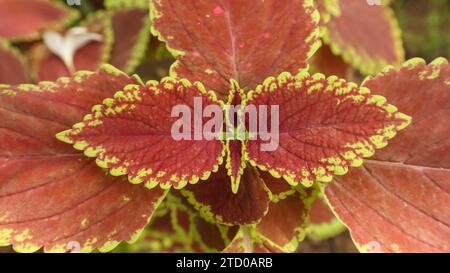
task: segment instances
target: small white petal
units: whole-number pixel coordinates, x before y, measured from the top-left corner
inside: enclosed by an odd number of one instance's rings
[[[86,27],[74,27],[70,29],[66,32],[66,36],[71,35],[77,35],[86,34],[88,31]]]
[[[74,57],[76,52],[81,48],[89,43],[94,41],[98,42],[102,41],[102,36],[97,33],[91,33],[84,27],[75,27],[65,32],[67,33],[63,36],[59,33],[52,31],[48,31],[43,34],[43,40],[49,50],[59,57],[64,63],[70,72],[72,73],[75,71],[74,64]]]

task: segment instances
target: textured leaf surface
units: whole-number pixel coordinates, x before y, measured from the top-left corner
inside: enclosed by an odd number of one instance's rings
[[[374,74],[380,72],[387,64],[400,65],[404,59],[400,29],[392,11],[387,5],[368,5],[367,0],[319,0],[319,9],[323,18],[330,19],[325,23],[324,32],[324,41],[331,46],[334,53],[343,57],[345,61],[351,64],[365,74]]]
[[[15,84],[24,83],[28,82],[28,78],[27,71],[24,58],[18,50],[14,48],[6,42],[0,39],[0,84]]]
[[[413,123],[394,140],[389,147],[376,155],[373,160],[366,161],[363,167],[351,171],[347,176],[337,179],[326,189],[326,194],[339,218],[349,227],[355,242],[361,251],[370,251],[369,247],[376,243],[382,252],[448,252],[450,248],[450,139],[449,141],[450,129],[447,122],[450,118],[450,67],[445,59],[440,58],[428,65],[422,60],[416,59],[409,61],[399,70],[390,70],[366,82],[365,85],[374,92],[385,96],[413,118]]]
[[[61,27],[78,17],[78,13],[74,10],[70,10],[61,4],[45,0],[0,0],[0,38],[11,39],[35,39],[39,38],[39,34],[42,30],[52,28]]]
[[[219,98],[225,100],[228,95],[230,78],[238,81],[243,89],[249,90],[253,88],[266,77],[286,71],[296,72],[301,68],[306,67],[306,61],[313,54],[320,44],[318,26],[319,16],[311,1],[307,0],[281,1],[274,0],[258,1],[247,0],[241,1],[229,1],[225,0],[215,1],[182,1],[165,0],[161,1],[151,1],[152,32],[162,40],[166,41],[169,48],[178,60],[172,67],[172,75],[194,81],[199,80],[209,89],[217,92]]]
[[[196,140],[199,135],[192,128],[199,114],[198,109],[194,109],[195,97],[200,100],[202,105],[218,105],[213,96],[206,93],[203,86],[199,83],[192,84],[185,80],[178,81],[171,78],[165,78],[161,82],[151,81],[144,85],[130,85],[115,94],[113,98],[105,99],[102,105],[94,106],[92,114],[84,116],[84,121],[74,125],[72,130],[65,131],[58,135],[60,139],[69,143],[73,143],[76,149],[85,150],[85,154],[90,157],[97,157],[97,164],[102,167],[110,169],[111,174],[117,176],[128,174],[130,182],[135,184],[144,183],[149,188],[160,186],[166,189],[171,187],[182,188],[188,183],[197,183],[199,179],[206,180],[212,171],[216,171],[223,159],[223,143],[219,140],[207,140],[203,138]],[[178,120],[180,116],[172,117],[172,109],[183,104],[190,112],[190,117],[186,117],[192,126],[187,126],[189,131],[189,139],[176,140],[172,134],[172,127]],[[208,119],[200,117],[204,125]]]
[[[324,45],[312,56],[310,63],[310,68],[309,70],[312,74],[317,73],[321,73],[327,76],[331,76],[333,75],[345,79],[349,80],[353,70],[350,65],[345,62],[341,57],[336,55],[332,52],[330,46]]]
[[[269,209],[267,214],[256,226],[257,237],[264,242],[271,245],[276,248],[280,248],[285,252],[292,252],[296,250],[300,241],[302,241],[305,235],[305,228],[309,209],[307,206],[308,193],[301,194],[297,192],[282,200],[270,203]]]
[[[294,76],[284,72],[277,78],[270,77],[254,91],[250,93],[247,104],[260,105],[279,105],[279,144],[277,150],[264,152],[261,148],[262,140],[248,141],[246,145],[247,154],[251,164],[264,170],[268,170],[276,177],[284,177],[290,184],[295,185],[299,183],[310,185],[316,180],[324,182],[330,182],[333,174],[340,175],[345,174],[350,166],[361,166],[363,157],[371,157],[377,148],[381,148],[387,146],[387,140],[395,136],[396,132],[409,124],[409,117],[398,112],[396,107],[386,103],[384,97],[372,95],[367,88],[358,88],[356,84],[346,82],[334,76],[327,78],[320,74],[310,76],[307,72],[303,71]],[[268,114],[268,120],[271,120],[271,114]]]
[[[97,12],[82,23],[82,26],[86,26],[89,32],[98,33],[103,37],[101,42],[94,41],[89,43],[78,50],[74,56],[74,65],[76,70],[87,70],[94,71],[98,69],[102,63],[106,63],[109,58],[112,44],[113,44],[113,38],[110,24],[110,20],[104,12]],[[32,48],[30,54],[29,52],[34,78],[38,81],[53,81],[63,76],[70,76],[70,72],[62,60],[56,55],[50,51],[44,43],[38,43]]]
[[[65,252],[69,243],[79,243],[82,251],[89,251],[99,248],[103,251],[107,251],[115,247],[120,241],[136,239],[140,231],[144,228],[164,193],[160,189],[149,190],[124,182],[122,178],[111,177],[103,170],[97,167],[94,161],[75,151],[70,146],[56,140],[55,133],[68,128],[90,110],[91,105],[104,98],[112,95],[114,91],[136,81],[108,66],[96,73],[77,73],[73,79],[63,78],[55,83],[43,83],[36,85],[0,86],[0,170],[0,245],[13,245],[16,251],[25,252],[35,251],[42,247],[49,252]]]
[[[189,202],[207,219],[224,224],[235,225],[250,224],[258,222],[267,212],[270,198],[268,190],[259,176],[258,171],[253,167],[246,168],[241,178],[239,190],[237,193],[233,193],[230,184],[230,179],[225,168],[222,165],[217,173],[213,173],[209,179],[203,183],[196,185],[190,185],[183,190],[182,194],[187,197]]]
[[[122,70],[128,73],[132,73],[145,53],[150,37],[150,27],[148,15],[148,9],[120,9],[112,12],[111,17],[112,23],[112,27],[114,34],[114,42],[109,63]]]
[[[333,237],[337,235],[345,230],[345,226],[336,217],[326,202],[320,195],[312,204],[311,208],[309,212],[310,216],[310,220],[309,224],[307,228],[307,233],[308,237],[314,240],[325,240],[329,238]]]
[[[265,184],[270,191],[271,193],[271,200],[272,202],[276,202],[289,196],[297,192],[295,188],[287,183],[286,182],[283,178],[276,178],[268,172],[263,171],[259,170],[260,177],[262,178]]]

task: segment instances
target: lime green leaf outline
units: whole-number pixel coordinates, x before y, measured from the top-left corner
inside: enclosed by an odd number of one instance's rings
[[[123,91],[119,91],[114,94],[114,98],[106,98],[102,103],[92,107],[92,113],[85,115],[82,121],[73,125],[72,129],[66,130],[56,134],[56,138],[61,141],[72,145],[77,150],[83,151],[86,157],[96,158],[96,163],[100,168],[109,169],[109,173],[113,176],[121,176],[128,173],[126,160],[120,167],[108,168],[107,165],[111,159],[107,157],[101,160],[98,156],[106,151],[102,146],[88,148],[88,143],[84,141],[73,141],[69,135],[78,135],[86,125],[85,122],[94,125],[101,121],[101,116],[95,114],[103,107],[108,107],[117,99],[122,98],[127,90],[139,89],[140,85],[131,84],[124,87]],[[211,174],[217,172],[224,159],[225,153],[225,147],[224,142],[220,140],[222,144],[222,150],[216,159],[216,163],[211,170],[205,172],[200,176],[195,175],[188,179],[181,179],[177,177],[176,181],[180,183],[174,189],[182,189],[188,184],[195,184],[202,180],[207,180]],[[201,93],[205,95],[218,104],[223,105],[216,97],[214,93],[206,91],[202,83],[198,82],[192,83],[185,79],[175,79],[171,77],[166,77],[159,81],[149,80],[145,86],[156,86],[162,83],[171,84],[176,81],[186,87],[196,86]],[[145,168],[140,170],[137,176],[127,176],[130,183],[135,184],[140,184],[144,182],[146,188],[151,189],[159,185],[164,190],[170,189],[172,185],[166,181],[160,181],[158,177],[148,181],[142,181],[141,176],[151,169]],[[110,65],[103,65],[108,69],[112,70],[123,75],[127,74]],[[80,73],[77,72],[75,78],[76,79]],[[136,74],[135,77],[139,78]],[[160,93],[156,95],[162,95]]]
[[[383,71],[374,76],[367,76],[365,80],[362,82],[361,86],[364,86],[367,81],[372,80],[378,77],[382,77],[395,70],[399,71],[403,68],[409,69],[413,69],[420,65],[427,65],[427,63],[424,59],[419,57],[415,57],[408,60],[403,63],[398,69],[393,66],[386,66]],[[346,224],[341,218],[329,201],[325,193],[326,185],[321,183],[321,192],[323,199],[328,205],[330,209],[333,213],[339,222],[350,232],[350,236],[353,243],[359,252],[364,253],[370,252],[369,246],[359,244],[353,237],[352,232],[352,228]],[[440,72],[440,66],[444,64],[448,64],[448,60],[444,57],[438,57],[428,64],[429,66],[433,67],[433,71],[431,75],[421,74],[418,75],[419,78],[423,77],[423,79],[432,79],[438,77]],[[450,87],[450,77],[445,83]],[[331,231],[333,231],[333,227],[331,227]]]
[[[151,27],[149,15],[144,18],[143,26],[139,32],[137,40],[135,44],[132,49],[128,49],[132,52],[132,56],[129,59],[124,70],[125,73],[129,74],[135,71],[135,70],[145,56],[151,36],[151,32],[150,31]],[[136,9],[148,10],[149,6],[148,0],[106,0],[104,4],[107,9],[112,21],[116,12],[123,12],[130,11]]]
[[[313,81],[326,80],[328,84],[327,88],[332,92],[345,94],[354,89],[358,90],[359,95],[369,95],[367,103],[374,104],[384,109],[386,113],[405,120],[402,124],[396,126],[393,132],[387,128],[380,129],[377,135],[373,135],[368,139],[373,146],[373,150],[366,147],[357,147],[352,151],[340,156],[345,157],[353,158],[350,167],[360,167],[363,163],[362,158],[372,157],[376,149],[380,149],[386,146],[389,140],[395,136],[396,132],[405,129],[411,123],[412,117],[397,111],[396,107],[386,102],[386,99],[382,96],[370,94],[370,90],[367,87],[359,86],[355,83],[346,81],[335,76],[331,76],[327,77],[319,72],[311,76],[307,70],[302,70],[293,76],[290,72],[283,72],[276,77],[268,77],[263,83],[248,93],[244,101],[246,103],[250,102],[255,94],[261,94],[265,90],[272,90],[271,84],[275,80],[279,86],[289,79],[293,78],[299,83],[308,78]],[[282,177],[291,185],[296,187],[299,183],[309,188],[315,181],[328,183],[332,181],[332,176],[324,176],[320,175],[320,168],[317,168],[316,180],[311,180],[303,178],[299,181],[295,175],[282,175],[274,168],[267,167],[257,163],[254,159],[249,159],[250,165],[256,167],[263,171],[268,171],[273,177],[278,178]],[[332,171],[334,175],[345,175],[348,171],[348,167],[340,165],[336,162]],[[308,91],[309,92],[317,91],[316,88]],[[341,84],[346,84],[346,87],[342,87]],[[382,141],[385,136],[386,140]]]
[[[386,18],[391,26],[392,33],[391,33],[394,43],[395,54],[398,58],[398,62],[393,64],[380,58],[372,58],[365,53],[361,55],[354,46],[347,44],[348,48],[344,50],[339,44],[339,43],[331,39],[326,24],[321,28],[323,41],[330,47],[333,54],[342,57],[344,61],[360,71],[366,75],[372,75],[380,72],[385,66],[390,65],[400,66],[405,60],[405,52],[403,46],[402,34],[397,20],[393,11],[390,7],[382,5],[385,11]],[[339,0],[325,0],[324,3],[331,6],[326,7],[327,11],[323,14],[324,22],[330,21],[332,16],[339,16],[340,14],[338,3]]]
[[[181,193],[187,200],[198,212],[206,221],[215,224],[220,224],[226,226],[234,226],[241,224],[237,222],[225,222],[221,215],[216,214],[212,212],[211,206],[198,201],[195,197],[195,195],[193,192],[186,189],[181,189]],[[267,215],[269,209],[268,205],[265,211],[264,210],[263,216],[259,219],[254,221],[249,225],[253,225],[259,223],[263,217]],[[269,201],[271,197],[271,192],[264,183],[263,185],[264,189],[269,195]]]
[[[170,47],[167,39],[162,35],[160,31],[155,28],[153,22],[162,16],[155,7],[154,0],[150,0],[150,16],[151,32],[153,36],[157,37],[159,41],[163,43],[168,51],[176,60],[171,66],[169,70],[169,76],[174,78],[178,77],[176,72],[173,70],[182,63],[178,59],[179,56],[184,56],[186,52]],[[312,22],[318,25],[310,34],[305,40],[307,42],[312,40],[316,40],[311,45],[306,57],[306,61],[310,59],[319,48],[321,47],[322,43],[320,38],[321,36],[321,29],[319,25],[320,19],[320,15],[314,4],[313,0],[304,0],[303,7],[305,11],[312,10],[309,14]],[[216,94],[215,90],[209,91]],[[309,68],[308,64],[305,69]],[[229,81],[233,82],[234,78]],[[163,1],[165,0],[158,0]]]
[[[14,47],[9,40],[7,40],[0,38],[0,48],[2,48],[9,52],[15,57],[18,59],[21,64],[26,74],[29,74],[29,70],[27,64],[28,64],[26,58],[21,52],[18,48]],[[26,75],[29,80],[30,76],[30,75]]]
[[[54,6],[67,12],[68,14],[66,17],[58,22],[56,22],[46,25],[45,29],[59,30],[64,28],[64,27],[69,25],[79,19],[81,15],[79,11],[75,9],[68,8],[65,4],[59,2],[53,1],[48,1],[50,2],[46,4],[50,4]],[[19,42],[29,42],[33,41],[38,40],[41,38],[40,30],[34,32],[24,36],[19,36],[14,38],[8,39],[7,38],[8,41]]]
[[[112,22],[107,12],[101,10],[94,13],[88,15],[88,17],[79,25],[86,27],[92,31],[97,32],[95,28],[99,26],[93,24],[96,20],[100,19],[104,22],[103,39],[104,47],[101,58],[101,63],[107,63],[110,57],[110,56],[114,41],[114,37],[112,29]]]
[[[147,0],[105,0],[104,3],[105,8],[109,10],[119,9],[128,8],[133,8],[148,9],[149,7],[149,1]]]
[[[323,222],[319,224],[309,224],[306,228],[307,237],[315,241],[327,240],[328,239],[336,236],[340,234],[346,230],[345,225],[336,217],[330,222]],[[317,197],[313,202],[320,198],[325,202],[330,209],[331,205],[330,204],[322,192],[323,188],[317,196]],[[334,213],[333,211],[333,215],[335,215]]]

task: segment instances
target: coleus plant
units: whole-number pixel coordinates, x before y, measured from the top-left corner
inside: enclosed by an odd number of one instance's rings
[[[122,241],[135,242],[150,220],[150,229],[145,231],[139,244],[158,241],[160,251],[290,252],[296,249],[313,217],[308,214],[315,206],[329,205],[342,222],[349,228],[360,251],[368,251],[376,242],[379,251],[394,252],[423,251],[448,251],[450,239],[448,141],[450,127],[443,121],[449,114],[450,69],[446,60],[440,57],[428,65],[420,59],[413,59],[396,68],[388,67],[380,74],[365,81],[360,87],[337,77],[307,73],[308,60],[319,47],[322,34],[320,16],[313,2],[308,0],[276,1],[184,1],[150,0],[152,33],[165,43],[177,60],[172,66],[170,78],[143,83],[137,75],[130,76],[109,65],[104,65],[96,72],[77,72],[71,77],[36,84],[0,85],[0,174],[0,245],[12,245],[16,251],[29,252],[42,248],[49,252],[65,252],[70,242],[77,242],[83,252],[112,250]],[[176,119],[170,114],[173,107],[180,104],[194,107],[194,98],[200,98],[204,105],[279,105],[279,147],[274,151],[261,151],[262,140],[173,140],[171,128]]]

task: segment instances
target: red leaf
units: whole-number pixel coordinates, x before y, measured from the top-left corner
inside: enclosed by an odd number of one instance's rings
[[[201,217],[194,207],[190,205],[184,197],[176,191],[176,195],[179,197],[178,206],[186,210],[189,218],[186,225],[183,229],[185,230],[184,238],[192,237],[192,249],[198,252],[218,252],[223,250],[236,231],[236,228],[225,226],[207,221]],[[179,211],[176,217],[180,226],[181,221]]]
[[[244,131],[243,125],[238,126],[236,124],[238,120],[242,122],[240,118],[242,109],[238,107],[242,104],[242,99],[245,95],[244,90],[240,88],[238,83],[232,79],[230,82],[231,87],[227,101],[226,106],[224,106],[225,124],[225,132],[233,134],[233,138],[226,137],[225,147],[226,149],[226,169],[231,181],[232,192],[237,193],[239,189],[240,180],[246,166],[245,149],[245,143],[243,139],[239,139],[238,135],[238,131]],[[235,109],[230,106],[237,106]]]
[[[310,76],[307,72],[303,71],[293,77],[288,73],[282,73],[277,79],[272,77],[268,79],[249,94],[249,98],[246,103],[257,107],[261,105],[279,105],[279,129],[273,128],[271,132],[279,136],[278,145],[274,151],[263,151],[262,146],[263,142],[260,138],[246,143],[246,152],[251,164],[264,170],[268,170],[276,177],[284,177],[291,185],[296,185],[300,182],[305,185],[309,186],[316,180],[324,182],[330,182],[333,174],[340,175],[345,174],[350,166],[361,166],[363,157],[371,157],[377,148],[381,148],[387,145],[387,140],[395,136],[397,131],[407,126],[409,122],[409,117],[398,112],[395,106],[387,104],[383,97],[371,95],[367,88],[358,88],[354,83],[347,83],[334,76],[327,78],[320,74]],[[269,121],[273,118],[270,110],[267,116]]]
[[[0,182],[0,245],[13,245],[16,251],[25,252],[35,251],[44,246],[45,251],[66,252],[69,245],[75,246],[79,243],[82,251],[89,251],[98,248],[103,251],[109,251],[121,241],[135,239],[146,224],[164,194],[162,190],[148,190],[125,183],[121,178],[112,178],[96,166],[93,160],[86,159],[83,154],[75,152],[71,147],[56,140],[55,133],[68,128],[90,110],[91,105],[95,102],[111,95],[113,91],[136,81],[107,66],[96,73],[78,72],[73,79],[63,78],[55,83],[43,83],[36,85],[0,86],[0,174],[2,178]]]
[[[335,1],[319,0],[318,7],[325,22],[324,42],[331,46],[334,53],[343,57],[346,62],[351,64],[365,74],[374,74],[380,72],[387,64],[399,65],[404,61],[404,54],[400,31],[398,24],[392,11],[387,5],[368,5],[366,0],[341,0]]]
[[[441,58],[428,65],[423,60],[417,59],[410,60],[399,70],[390,70],[368,81],[364,84],[372,90],[387,97],[413,118],[413,124],[398,135],[388,148],[379,153],[373,160],[366,161],[363,168],[353,170],[346,176],[338,179],[328,187],[326,193],[338,216],[348,226],[357,245],[361,251],[370,251],[375,243],[383,252],[448,252],[450,248],[450,143],[448,139],[450,128],[446,121],[450,119],[450,87],[450,67],[447,61]]]
[[[51,29],[60,28],[74,20],[78,18],[78,13],[74,10],[70,10],[61,4],[46,0],[2,0],[0,3],[0,38],[11,39],[35,39],[39,38],[39,32],[45,29]]]
[[[106,9],[111,10],[116,10],[129,8],[133,8],[148,9],[149,5],[149,1],[147,0],[103,0],[103,5]]]
[[[143,9],[127,9],[123,10],[119,10],[112,12],[111,18],[112,22],[112,27],[114,34],[114,42],[109,63],[122,70],[127,73],[131,73],[134,71],[140,60],[144,55],[149,41],[150,35],[149,29],[150,27],[148,15],[149,10]]]
[[[329,76],[333,75],[347,80],[351,79],[352,70],[351,66],[344,62],[344,60],[339,56],[333,54],[329,46],[323,45],[313,56],[310,62],[310,66],[311,66],[309,71],[312,73],[321,73]]]
[[[89,32],[97,33],[102,35],[103,39],[101,42],[93,41],[84,46],[77,51],[74,56],[74,65],[76,70],[89,70],[94,71],[98,69],[102,63],[106,63],[109,58],[111,47],[113,43],[113,39],[110,27],[109,18],[104,15],[106,14],[98,12],[94,14],[83,22],[81,26],[86,26]],[[38,43],[31,49],[29,53],[33,71],[36,81],[53,81],[63,76],[70,76],[70,72],[62,60],[56,55],[50,51],[44,43]]]
[[[239,188],[241,177],[243,173],[246,166],[246,162],[244,156],[245,149],[242,141],[236,140],[227,140],[226,142],[227,154],[227,158],[226,165],[228,176],[230,177],[231,183],[232,192],[237,193]]]
[[[193,136],[190,124],[186,129],[190,132],[188,137],[183,131],[182,139],[176,141],[172,133],[172,127],[179,121],[179,117],[171,117],[171,112],[175,106],[184,105],[182,116],[189,114],[188,120],[193,126],[198,112],[196,99],[203,105],[217,105],[214,97],[207,94],[202,85],[198,82],[193,85],[186,80],[177,80],[170,78],[165,78],[161,82],[151,81],[144,86],[138,85],[130,85],[115,94],[113,98],[104,100],[103,104],[94,106],[92,114],[86,115],[83,122],[74,125],[72,129],[59,134],[58,138],[69,143],[73,143],[76,149],[85,150],[85,154],[90,157],[97,157],[96,163],[103,168],[109,168],[112,175],[117,176],[128,174],[130,182],[136,184],[144,182],[149,189],[158,185],[167,190],[172,186],[178,189],[192,183],[207,179],[212,171],[217,169],[223,158],[223,144],[219,139],[208,140],[204,138],[197,140],[198,132]],[[203,117],[203,125],[208,120]]]
[[[0,84],[15,84],[24,83],[28,82],[27,72],[24,58],[19,51],[11,46],[6,42],[0,39]]]
[[[252,167],[246,168],[242,177],[240,189],[237,193],[233,193],[230,186],[230,179],[225,169],[222,165],[217,173],[213,173],[209,179],[203,183],[196,185],[189,185],[181,193],[187,197],[189,202],[208,220],[224,224],[239,225],[257,223],[267,212],[269,201],[269,193],[263,182],[259,177],[258,171]]]
[[[314,240],[325,240],[329,238],[333,237],[339,234],[345,230],[345,226],[336,217],[331,210],[329,206],[323,199],[321,194],[312,204],[309,212],[310,218],[310,222],[307,228],[307,233],[308,237]]]
[[[328,223],[335,219],[335,217],[331,210],[329,208],[325,201],[321,198],[319,196],[313,203],[310,213],[310,220],[312,224],[316,224],[319,225],[323,223]]]
[[[225,242],[222,237],[221,233],[218,227],[214,224],[209,223],[200,217],[194,218],[194,222],[196,229],[197,234],[198,232],[198,240],[203,244],[199,247],[205,251],[203,252],[222,251],[225,247]],[[228,229],[231,227],[225,227]]]
[[[281,200],[270,203],[267,214],[262,218],[260,222],[253,226],[241,226],[241,228],[235,236],[233,240],[223,252],[242,253],[252,253],[250,252],[264,253],[292,252],[296,250],[300,241],[304,239],[307,220],[310,203],[314,197],[314,191],[309,190],[299,189],[299,190]]]
[[[178,60],[172,67],[172,76],[183,78],[204,83],[208,90],[216,91],[220,99],[226,100],[229,89],[229,79],[236,79],[244,90],[249,90],[253,88],[266,77],[286,71],[295,73],[301,68],[305,68],[307,59],[312,55],[319,46],[318,13],[312,5],[312,1],[304,0],[282,1],[275,0],[257,1],[248,0],[238,1],[181,1],[163,0],[151,2],[152,32],[162,40],[167,42],[167,46]]]
[[[282,178],[276,178],[272,176],[269,172],[261,171],[259,171],[260,176],[271,193],[271,201],[274,202],[284,199],[289,196],[297,192],[295,188],[290,185]]]
[[[283,253],[283,250],[265,241],[259,241],[255,240],[251,234],[253,230],[249,230],[249,228],[245,227],[241,227],[231,243],[224,249],[223,253]]]
[[[309,210],[305,205],[304,200],[308,196],[301,196],[298,192],[289,196],[284,199],[274,203],[275,202],[270,203],[269,210],[266,216],[262,218],[261,222],[255,226],[258,233],[258,236],[263,238],[266,243],[281,249],[285,252],[292,252],[297,249],[299,241],[303,240],[305,233],[306,218]]]

